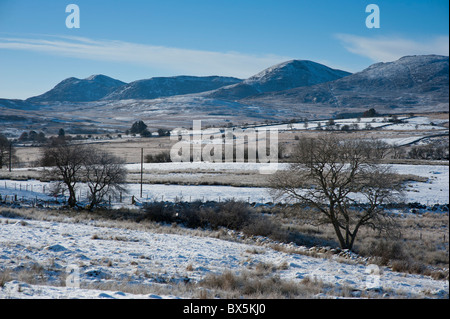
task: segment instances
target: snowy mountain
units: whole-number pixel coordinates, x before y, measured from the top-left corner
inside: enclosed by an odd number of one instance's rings
[[[94,119],[98,125],[123,129],[136,119],[144,120],[147,125],[176,127],[192,125],[192,118],[208,119],[208,124],[221,125],[226,121],[237,123],[260,122],[266,120],[283,120],[303,117],[313,120],[361,113],[373,107],[379,114],[434,112],[448,112],[449,102],[449,56],[426,55],[422,56],[408,56],[389,63],[377,63],[359,72],[353,74],[329,68],[316,62],[293,60],[273,66],[245,80],[215,76],[207,77],[180,76],[142,80],[127,84],[104,76],[94,76],[81,80],[74,78],[67,79],[45,94],[24,101],[0,99],[0,119],[3,126],[20,130],[32,123],[38,128],[44,125],[59,129],[62,121],[75,130],[81,128],[91,130]]]
[[[362,71],[331,82],[305,87],[301,87],[283,91],[266,93],[250,97],[243,102],[252,104],[257,103],[288,106],[286,105],[323,106],[345,108],[365,107],[370,106],[378,109],[393,110],[400,108],[418,111],[423,107],[432,107],[446,104],[448,109],[449,93],[449,56],[426,55],[428,56],[407,56],[393,62],[374,64]]]
[[[209,76],[202,77],[188,76],[176,76],[172,77],[156,77],[132,82],[117,89],[104,97],[103,100],[145,99],[152,99],[171,96],[190,94],[213,90],[225,86],[241,82],[243,80],[231,77]]]
[[[80,79],[73,77],[64,80],[58,84],[51,90],[41,95],[27,99],[26,102],[30,103],[53,102],[86,102],[99,100],[119,87],[127,84],[123,82],[104,75],[94,75],[84,79]]]
[[[306,60],[293,60],[278,64],[268,68],[257,74],[245,80],[241,83],[219,89],[206,95],[207,97],[224,99],[229,100],[239,99],[261,93],[269,92],[282,91],[298,87],[303,87],[336,80],[352,74],[344,71],[333,69],[318,63]]]

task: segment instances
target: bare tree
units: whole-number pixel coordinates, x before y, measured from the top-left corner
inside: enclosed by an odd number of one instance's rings
[[[75,187],[81,181],[82,173],[86,157],[91,153],[85,145],[79,145],[75,146],[64,143],[61,143],[55,146],[50,146],[45,148],[43,155],[40,161],[42,166],[46,167],[43,172],[45,177],[57,181],[55,189],[67,189],[69,194],[68,203],[69,207],[75,207],[77,203]]]
[[[2,169],[4,165],[10,165],[10,159],[16,158],[15,157],[15,150],[12,146],[11,141],[8,140],[4,135],[0,134],[0,169]]]
[[[407,154],[409,158],[417,159],[430,160],[449,160],[449,148],[448,141],[440,140],[433,140],[429,144],[414,146],[411,149]]]
[[[41,165],[46,167],[43,172],[45,177],[58,182],[55,185],[55,192],[60,192],[65,189],[69,192],[68,204],[71,208],[77,206],[76,190],[76,186],[81,183],[86,183],[89,190],[89,194],[90,208],[94,208],[104,201],[105,197],[109,195],[114,195],[124,190],[121,185],[125,180],[126,173],[122,161],[106,152],[98,149],[92,146],[80,145],[71,145],[66,143],[62,143],[57,145],[47,147],[44,151],[41,161]]]
[[[89,195],[90,207],[93,208],[104,202],[106,196],[114,196],[126,190],[121,186],[125,182],[126,172],[123,166],[123,161],[105,151],[98,150],[92,153],[85,160],[84,167],[85,171],[84,174],[86,182],[90,192]]]
[[[329,135],[317,138],[304,138],[300,140],[293,154],[293,161],[288,170],[280,171],[272,176],[271,182],[274,195],[303,204],[312,209],[303,211],[308,213],[307,218],[317,224],[331,224],[342,249],[352,249],[360,227],[365,226],[380,230],[391,229],[393,225],[392,220],[382,207],[392,200],[397,194],[401,194],[401,183],[388,166],[378,164],[366,154],[367,141],[345,140]]]
[[[367,139],[365,143],[361,143],[361,147],[365,153],[364,156],[368,159],[376,160],[380,160],[385,158],[393,151],[393,147],[391,145],[384,141],[374,138],[369,138],[371,139]]]

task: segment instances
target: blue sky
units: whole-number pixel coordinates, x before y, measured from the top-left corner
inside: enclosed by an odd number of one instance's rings
[[[352,72],[357,72],[376,62],[394,61],[404,55],[421,54],[448,54],[449,1],[445,0],[418,0],[414,1],[386,0],[325,0],[310,1],[296,0],[127,0],[50,0],[0,0],[0,98],[26,98],[43,93],[67,77],[85,78],[93,74],[104,74],[127,82],[157,76],[192,75],[220,75],[246,78],[272,65],[291,59],[307,59]],[[380,9],[380,29],[366,28],[366,5],[376,3]],[[80,7],[80,29],[66,28],[66,6],[72,3]]]

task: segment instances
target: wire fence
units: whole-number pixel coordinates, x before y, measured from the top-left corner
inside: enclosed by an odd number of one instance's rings
[[[210,201],[220,202],[229,201],[241,201],[251,203],[273,203],[274,199],[260,190],[256,189],[255,194],[225,195],[223,187],[217,186],[209,186],[205,187],[199,186],[172,185],[154,185],[146,184],[142,193],[142,198],[139,187],[134,187],[125,192],[121,192],[113,196],[104,197],[104,203],[110,206],[117,205],[127,205],[142,204],[146,202],[164,201],[171,202],[190,202],[199,201],[203,202]],[[67,191],[62,190],[56,194],[53,189],[55,186],[48,182],[30,181],[20,181],[4,180],[0,182],[0,201],[8,203],[35,203],[35,205],[40,205],[49,206],[50,203],[59,204],[67,203],[69,197]],[[76,187],[75,195],[78,203],[88,205],[90,198],[90,191],[86,185],[81,184]],[[215,188],[221,191],[218,194],[214,192]],[[196,191],[200,188],[201,192]],[[147,187],[153,189],[144,189]],[[199,187],[195,189],[192,187]]]
[[[287,203],[281,200],[276,200],[271,196],[263,188],[244,188],[220,186],[167,185],[161,185],[145,184],[142,193],[142,198],[139,184],[129,188],[127,192],[118,193],[117,196],[109,196],[103,200],[108,206],[127,205],[138,205],[147,202],[190,202],[199,201],[203,202],[212,201],[216,202],[233,201],[240,201],[255,204],[264,204]],[[6,180],[0,181],[0,202],[7,203],[24,203],[38,205],[48,206],[52,204],[66,204],[69,197],[68,192],[63,190],[56,195],[53,190],[54,186],[51,182]],[[90,195],[89,188],[84,184],[79,184],[76,189],[76,199],[81,205],[89,203]],[[438,198],[432,198],[421,201],[420,205],[428,207],[432,207],[436,205],[446,205]],[[230,190],[233,190],[227,195]]]

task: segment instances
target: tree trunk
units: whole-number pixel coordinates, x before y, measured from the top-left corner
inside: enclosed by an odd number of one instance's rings
[[[73,208],[74,207],[75,207],[77,202],[76,200],[76,196],[75,192],[74,187],[70,186],[68,186],[69,193],[69,197],[68,201],[69,207]]]
[[[333,220],[332,223],[333,227],[338,238],[341,249],[347,249],[347,243],[342,234],[337,221],[335,220]]]

